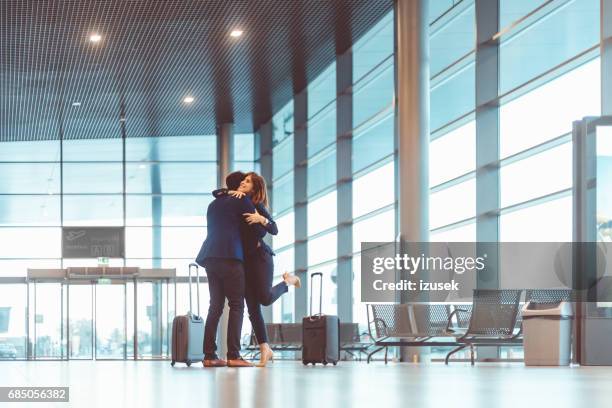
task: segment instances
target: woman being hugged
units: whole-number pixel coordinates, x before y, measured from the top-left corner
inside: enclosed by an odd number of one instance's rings
[[[274,272],[273,251],[263,240],[265,233],[258,233],[262,230],[246,226],[241,233],[244,251],[244,265],[246,281],[245,299],[251,323],[260,348],[260,362],[258,366],[262,367],[274,357],[269,345],[264,321],[261,306],[268,306],[275,302],[278,298],[288,291],[288,286],[301,287],[300,278],[285,271],[282,281],[272,287]],[[256,212],[243,214],[247,224],[251,225],[259,223],[263,226],[266,232],[274,235],[278,235],[278,229],[269,212],[266,182],[264,178],[254,172],[249,172],[242,181],[237,191],[218,190],[213,193],[216,197],[221,194],[228,194],[236,196],[248,195],[256,208]]]

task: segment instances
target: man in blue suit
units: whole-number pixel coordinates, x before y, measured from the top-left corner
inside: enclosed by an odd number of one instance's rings
[[[252,365],[240,358],[240,338],[244,309],[245,275],[243,264],[244,256],[240,230],[245,224],[243,213],[255,213],[255,208],[249,197],[236,198],[228,195],[217,197],[208,207],[207,214],[207,236],[196,259],[197,263],[206,269],[210,298],[210,303],[205,326],[204,347],[204,367],[218,367],[222,366],[243,367]],[[215,338],[219,320],[223,312],[226,297],[229,305],[229,315],[227,333],[227,361],[220,358],[216,353],[217,348]],[[241,172],[234,172],[227,176],[226,184],[229,190],[237,190],[245,175]],[[264,228],[258,225],[253,227]]]

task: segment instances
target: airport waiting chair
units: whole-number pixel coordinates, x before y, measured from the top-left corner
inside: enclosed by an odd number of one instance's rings
[[[498,290],[478,289],[474,290],[472,308],[468,327],[466,332],[456,339],[457,347],[448,353],[445,359],[445,365],[449,362],[451,356],[466,347],[470,347],[470,362],[474,365],[474,345],[491,346],[522,344],[520,333],[515,333],[517,319],[522,290],[518,289],[504,289]]]
[[[301,351],[302,347],[302,327],[301,323],[266,323],[266,329],[268,336],[268,343],[273,351],[282,351],[286,352],[293,351]],[[247,353],[248,357],[255,360],[259,354],[259,345],[253,330],[247,337],[243,343],[244,349]]]
[[[353,357],[357,357],[360,362],[362,353],[366,353],[367,351],[373,344],[372,340],[368,333],[360,333],[358,323],[344,323],[340,322],[340,349]]]
[[[450,304],[427,304],[416,303],[412,304],[367,304],[368,326],[369,333],[374,341],[373,345],[375,349],[368,356],[367,362],[369,363],[374,355],[380,351],[385,350],[385,363],[388,363],[388,348],[394,346],[424,347],[429,346],[458,346],[455,338],[460,332],[460,328],[467,320],[467,312]]]

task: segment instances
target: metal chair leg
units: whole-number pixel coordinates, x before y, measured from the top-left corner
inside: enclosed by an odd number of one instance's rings
[[[369,364],[371,360],[373,355],[378,352],[382,350],[385,347],[381,347],[368,354],[367,359],[367,363]]]
[[[389,363],[388,362],[388,347],[385,347],[385,364]]]
[[[474,345],[472,344],[470,344],[470,354],[471,364],[473,367],[475,363],[474,358]]]
[[[451,351],[446,355],[445,361],[445,365],[448,365],[450,358],[451,354],[452,355],[468,346],[465,344],[460,346],[459,346]]]

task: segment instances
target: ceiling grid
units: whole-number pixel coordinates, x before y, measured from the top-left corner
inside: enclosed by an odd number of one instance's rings
[[[0,5],[0,141],[58,140],[60,127],[66,139],[120,137],[121,106],[124,105],[127,137],[202,135],[214,133],[217,123],[234,122],[236,132],[251,132],[291,99],[293,93],[302,89],[334,60],[336,53],[344,50],[392,9],[392,0],[67,0],[1,0]],[[229,32],[237,27],[245,31],[242,37],[230,38]],[[89,38],[92,33],[101,34],[101,41],[94,43]],[[182,102],[187,95],[195,98],[189,106]]]

